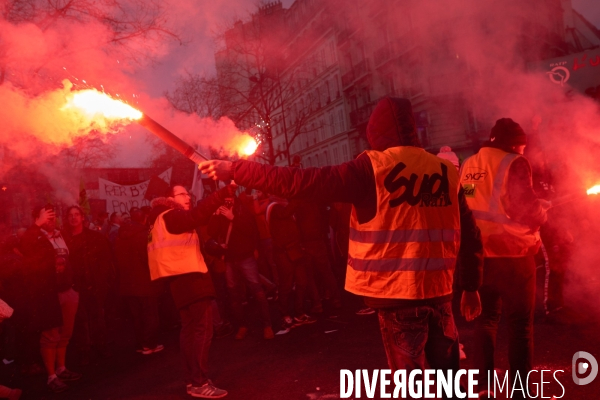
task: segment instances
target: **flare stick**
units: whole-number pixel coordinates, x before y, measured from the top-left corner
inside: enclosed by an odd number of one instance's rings
[[[576,193],[578,194],[572,194],[563,196],[555,199],[551,201],[552,207],[551,205],[552,208],[563,205],[570,202],[584,200],[588,198],[588,195],[584,194]]]
[[[178,151],[186,157],[195,163],[198,164],[203,161],[209,161],[209,159],[201,154],[192,147],[177,136],[149,117],[145,114],[143,114],[142,118],[136,121],[142,126],[158,137],[166,143]]]

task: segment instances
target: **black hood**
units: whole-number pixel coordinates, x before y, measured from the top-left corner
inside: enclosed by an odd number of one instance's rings
[[[373,150],[383,151],[390,147],[407,146],[422,147],[417,135],[415,119],[409,99],[385,97],[379,101],[372,113],[367,126],[367,138]]]

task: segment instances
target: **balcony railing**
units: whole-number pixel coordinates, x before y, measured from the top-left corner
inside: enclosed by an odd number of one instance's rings
[[[363,124],[367,123],[372,112],[376,104],[374,101],[361,107],[355,110],[350,113],[350,121],[353,127],[356,127]]]
[[[349,37],[352,31],[351,30],[347,28],[344,28],[340,30],[337,35],[337,42],[338,46],[344,43]]]
[[[353,69],[343,75],[342,76],[342,85],[344,88],[350,85],[354,80],[355,78],[354,71]]]
[[[386,44],[386,45],[380,48],[374,52],[373,61],[374,59],[374,66],[378,66],[386,61],[390,58],[391,53],[391,49],[389,44]]]
[[[366,59],[354,65],[351,70],[342,76],[342,88],[346,88],[349,86],[355,81],[361,78],[369,72],[369,65]]]
[[[369,72],[369,68],[368,61],[369,60],[365,59],[364,60],[355,65],[353,68],[355,76],[355,79],[359,79]]]
[[[412,30],[407,33],[403,35],[398,38],[395,44],[395,53],[399,55],[408,51],[412,49],[418,45],[420,41],[420,36],[417,30]]]

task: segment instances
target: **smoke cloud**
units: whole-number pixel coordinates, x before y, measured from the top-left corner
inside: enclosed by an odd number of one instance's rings
[[[148,78],[160,75],[157,65],[178,71],[204,60],[206,66],[213,64],[212,50],[205,43],[212,41],[209,34],[231,13],[224,12],[225,8],[243,10],[248,9],[248,2],[231,3],[213,2],[199,7],[195,1],[170,1],[163,4],[164,13],[156,13],[156,20],[163,31],[150,29],[128,37],[124,33],[125,25],[107,25],[74,9],[68,11],[65,19],[48,14],[31,15],[12,10],[0,16],[0,105],[0,118],[3,122],[0,132],[0,142],[5,150],[2,168],[2,175],[26,161],[50,180],[58,197],[71,204],[77,197],[79,178],[68,172],[70,164],[59,156],[80,137],[101,132],[106,142],[117,146],[116,157],[108,157],[100,166],[145,167],[153,148],[145,140],[148,133],[128,121],[104,121],[96,118],[92,124],[86,116],[64,107],[73,92],[93,88],[103,91],[145,112],[192,144],[210,145],[236,151],[241,134],[227,118],[217,121],[205,120],[173,111],[160,92],[153,91],[158,85]],[[76,6],[91,7],[88,14],[93,16],[111,12],[117,19],[128,13],[136,13],[141,2],[134,0],[122,1],[124,8],[116,13],[109,3],[72,2]],[[182,40],[167,40],[173,37],[163,32],[179,33]],[[201,51],[192,50],[199,41],[205,45],[197,46]],[[173,57],[181,66],[168,62]]]

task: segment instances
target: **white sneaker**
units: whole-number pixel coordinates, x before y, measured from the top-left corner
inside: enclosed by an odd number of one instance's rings
[[[192,397],[213,399],[216,398],[221,398],[227,396],[228,392],[222,389],[215,387],[209,379],[205,384],[200,387],[194,387],[192,386],[190,390],[190,394]]]
[[[154,348],[148,348],[144,347],[141,352],[143,355],[147,355],[162,351],[164,349],[164,345],[159,344]]]
[[[356,315],[360,315],[361,316],[374,314],[376,312],[373,308],[367,307],[362,309],[361,309],[356,312]]]

